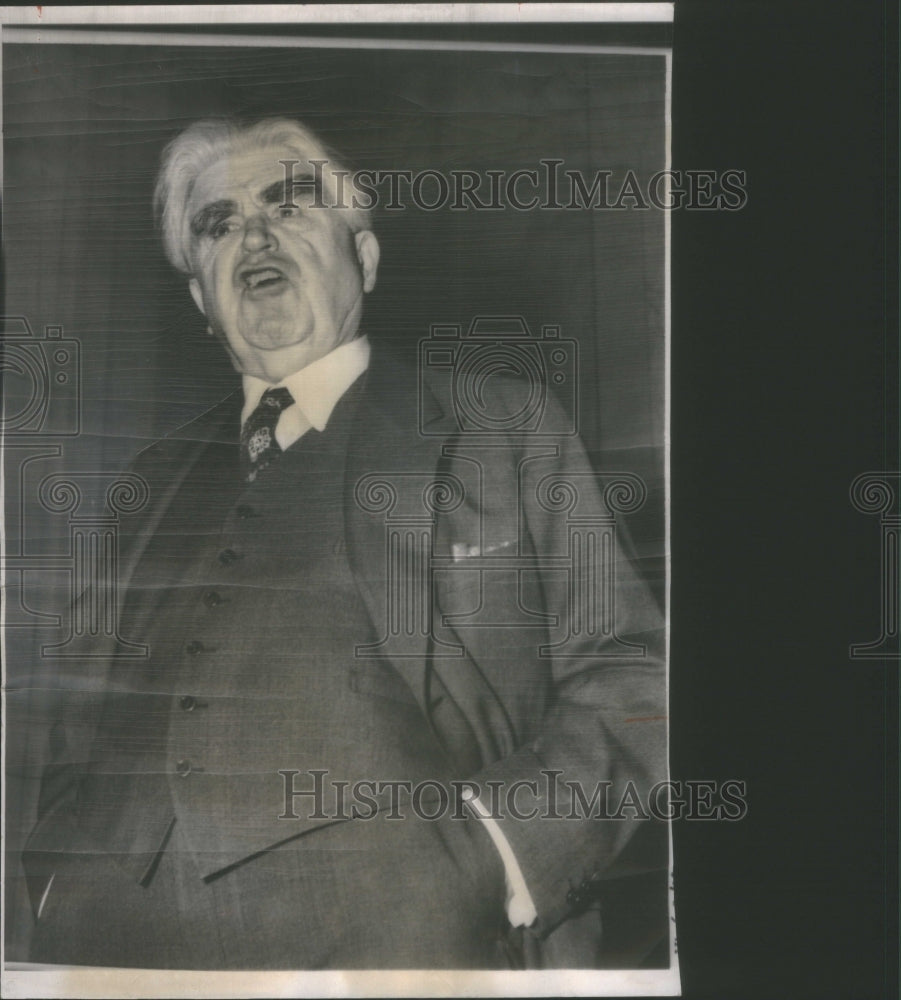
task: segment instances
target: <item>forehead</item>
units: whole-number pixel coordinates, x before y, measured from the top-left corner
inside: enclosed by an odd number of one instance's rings
[[[285,183],[286,169],[281,160],[298,161],[293,168],[294,176],[299,176],[312,170],[307,160],[301,158],[299,154],[282,147],[271,147],[226,155],[207,166],[196,178],[187,206],[189,215],[208,204],[220,200],[242,201],[246,199],[258,201],[262,192],[275,183]],[[315,152],[311,151],[308,155],[317,158]]]

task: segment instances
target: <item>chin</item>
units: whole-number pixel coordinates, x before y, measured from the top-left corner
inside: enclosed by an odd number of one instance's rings
[[[272,350],[291,346],[303,342],[307,337],[307,331],[298,328],[294,322],[269,320],[258,323],[250,330],[242,333],[242,338],[249,344],[259,349]]]

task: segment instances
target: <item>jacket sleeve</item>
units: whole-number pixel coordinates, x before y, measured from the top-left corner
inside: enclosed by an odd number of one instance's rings
[[[667,779],[666,641],[663,614],[620,540],[605,554],[598,530],[596,550],[612,583],[614,629],[620,643],[574,619],[573,581],[589,569],[575,561],[571,573],[548,573],[541,576],[546,609],[562,617],[554,638],[570,633],[565,650],[549,648],[552,695],[535,737],[472,777],[481,788],[496,782],[501,802],[515,801],[520,818],[503,813],[498,822],[522,870],[538,916],[534,931],[544,935],[603,892],[603,881],[623,873],[629,845],[640,829],[656,822],[647,809],[654,785]],[[519,484],[524,520],[535,554],[551,556],[574,554],[572,528],[609,525],[610,513],[580,441],[574,437],[555,438],[557,456],[549,463],[525,463]],[[535,500],[543,488],[544,504]]]

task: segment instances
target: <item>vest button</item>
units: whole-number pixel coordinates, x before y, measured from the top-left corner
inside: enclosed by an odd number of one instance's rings
[[[201,641],[193,640],[186,643],[185,649],[188,654],[193,656],[203,651],[204,647]]]
[[[239,519],[246,520],[257,515],[253,507],[248,505],[240,505],[236,508],[236,512]]]
[[[191,762],[186,759],[179,759],[176,764],[175,770],[178,775],[183,778],[187,777],[191,773],[192,767]]]
[[[237,553],[232,549],[228,548],[221,551],[218,556],[220,563],[226,566],[233,564],[239,557]]]
[[[204,595],[203,600],[206,606],[210,608],[216,607],[222,603],[222,599],[219,593],[211,590]]]
[[[190,712],[194,710],[197,705],[196,698],[192,696],[182,696],[179,700],[179,705],[182,710],[186,712]]]

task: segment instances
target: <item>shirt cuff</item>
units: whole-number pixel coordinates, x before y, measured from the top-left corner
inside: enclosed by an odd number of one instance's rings
[[[521,869],[510,844],[500,826],[469,788],[463,790],[463,798],[482,822],[501,858],[505,869],[506,889],[506,909],[509,922],[513,927],[530,926],[537,918],[537,913]]]

